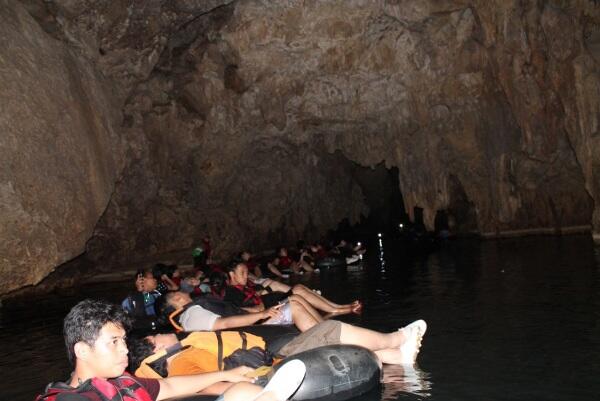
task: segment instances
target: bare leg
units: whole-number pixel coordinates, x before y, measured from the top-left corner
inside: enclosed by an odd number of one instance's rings
[[[426,329],[426,324],[421,320],[413,323],[398,331],[391,333],[381,333],[371,330],[343,323],[341,327],[340,342],[343,344],[349,344],[360,345],[374,351],[383,363],[393,364],[412,363],[414,362],[421,346],[421,341]]]
[[[340,341],[343,344],[359,345],[374,351],[398,348],[406,341],[406,337],[401,330],[390,333],[382,333],[368,329],[348,324],[342,322]]]
[[[269,262],[267,266],[270,271],[278,277],[281,278],[283,278],[283,274],[279,271],[277,267],[270,263]]]
[[[230,382],[219,382],[207,387],[201,391],[200,390],[199,394],[214,395],[218,395],[222,394],[234,384]]]
[[[303,332],[311,328],[315,325],[323,321],[317,312],[317,316],[316,316],[305,308],[297,299],[293,299],[290,296],[290,305],[293,319],[294,323],[301,332]]]
[[[225,401],[246,401],[255,397],[262,391],[261,387],[253,384],[244,382],[240,382],[233,385],[223,394]],[[260,396],[257,400],[265,401],[269,400],[277,400],[272,395],[268,398],[261,398],[264,396]]]
[[[294,294],[299,295],[307,301],[312,307],[324,312],[332,314],[343,314],[352,312],[360,306],[359,302],[355,301],[351,304],[346,304],[342,305],[335,303],[316,293],[307,287],[301,284],[298,284],[293,287],[275,280],[267,279],[263,284],[264,287],[270,287],[273,291],[282,292],[287,292],[291,289]]]
[[[263,287],[270,287],[273,291],[280,292],[288,292],[291,288],[291,287],[283,283],[274,280],[268,279],[263,283]]]
[[[325,298],[311,290],[302,284],[297,284],[292,289],[293,293],[299,295],[312,305],[315,308],[324,312],[331,313],[350,313],[352,310],[352,305],[343,305],[337,304]]]
[[[314,270],[314,269],[310,264],[303,260],[302,259],[299,263],[300,267],[301,268],[308,272],[313,272]]]
[[[322,323],[323,319],[320,313],[305,300],[305,299],[298,295],[291,295],[291,296],[287,298],[291,301],[296,302],[302,305],[302,306],[306,311],[308,313],[316,320],[317,320]]]
[[[405,359],[404,355],[400,349],[387,349],[381,350],[374,351],[382,363],[387,364],[400,364],[404,363]]]
[[[290,266],[292,270],[295,274],[299,274],[301,271],[302,270],[300,266],[296,261],[292,262]]]

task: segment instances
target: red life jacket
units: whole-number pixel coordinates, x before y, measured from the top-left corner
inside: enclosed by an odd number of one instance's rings
[[[318,248],[317,252],[315,253],[313,253],[314,258],[317,259],[323,258],[327,257],[327,252],[322,248]]]
[[[46,387],[45,394],[39,395],[35,401],[54,401],[59,394],[64,393],[75,393],[80,394],[92,401],[155,401],[144,387],[132,376],[126,373],[114,379],[108,379],[94,378],[87,380],[76,388],[71,387],[65,383],[59,382],[51,383]]]
[[[292,263],[292,259],[288,256],[279,256],[279,265],[282,267],[289,267]]]
[[[247,307],[247,306],[260,305],[262,301],[260,295],[256,291],[254,287],[249,283],[245,286],[241,285],[237,285],[231,286],[243,293],[244,297],[243,304],[240,306]]]

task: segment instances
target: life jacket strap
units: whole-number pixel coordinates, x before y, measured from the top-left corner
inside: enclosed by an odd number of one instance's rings
[[[183,327],[179,324],[176,318],[179,314],[180,314],[185,310],[183,307],[172,312],[169,316],[169,320],[173,327],[175,328],[176,332],[180,332],[183,331]]]
[[[223,341],[221,331],[216,331],[215,333],[217,340],[218,352],[217,350],[218,358],[218,370],[221,371],[223,370]]]
[[[246,333],[242,331],[238,331],[239,334],[242,340],[242,349],[245,350],[247,349],[247,344],[248,342]]]
[[[162,361],[184,350],[190,348],[190,345],[182,346],[181,342],[177,342],[177,343],[165,349],[166,354],[156,359],[151,362],[147,363],[148,366],[158,374],[161,375],[156,369],[157,366],[162,363]]]

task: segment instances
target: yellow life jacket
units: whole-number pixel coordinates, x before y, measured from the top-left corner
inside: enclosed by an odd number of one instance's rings
[[[187,337],[168,349],[163,349],[144,359],[135,373],[136,376],[147,378],[162,378],[152,367],[152,363],[158,362],[161,358],[168,358],[184,350],[189,347],[192,347],[206,351],[217,356],[218,365],[214,367],[214,371],[218,371],[223,370],[223,358],[227,357],[240,348],[244,350],[257,347],[265,351],[265,342],[261,337],[241,331],[219,331],[213,332],[207,331],[191,332]]]

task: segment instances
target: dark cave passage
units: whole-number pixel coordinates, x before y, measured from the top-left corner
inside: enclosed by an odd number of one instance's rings
[[[397,167],[386,168],[383,162],[372,168],[359,166],[355,164],[351,171],[352,177],[359,185],[363,191],[365,202],[370,210],[367,216],[362,215],[360,224],[374,230],[388,231],[394,228],[401,222],[407,221],[408,217],[406,213],[403,199],[400,187]]]

